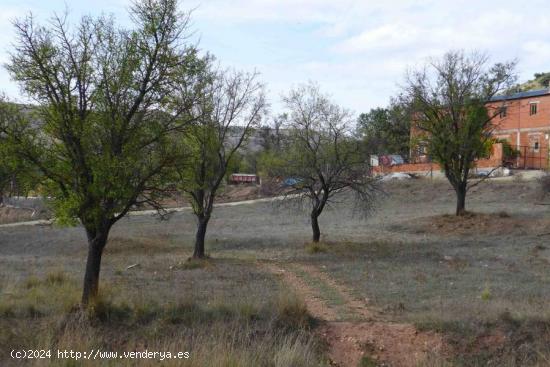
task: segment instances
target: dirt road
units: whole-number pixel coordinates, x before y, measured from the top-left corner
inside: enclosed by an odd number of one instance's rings
[[[353,296],[348,288],[337,282],[328,275],[314,266],[297,264],[288,264],[284,266],[269,262],[266,267],[275,274],[302,296],[311,314],[322,322],[318,332],[328,345],[328,355],[332,363],[340,367],[357,366],[362,359],[370,360],[378,365],[383,365],[399,367],[413,367],[426,360],[429,354],[433,352],[440,354],[444,347],[443,337],[433,332],[419,332],[413,325],[402,323],[395,323],[384,320],[374,308],[369,307],[366,299],[361,300]],[[339,299],[336,305],[334,298]]]

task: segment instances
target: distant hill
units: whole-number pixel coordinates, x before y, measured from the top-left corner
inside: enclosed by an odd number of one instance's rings
[[[541,89],[548,88],[550,83],[550,71],[545,73],[535,73],[533,79],[518,85],[516,91],[521,92],[533,90],[537,90]]]

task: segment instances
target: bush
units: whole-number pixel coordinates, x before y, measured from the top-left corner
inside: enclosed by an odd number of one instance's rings
[[[490,289],[488,285],[486,285],[481,294],[481,300],[486,301],[490,300],[492,297],[492,295]]]
[[[309,329],[312,325],[312,320],[313,320],[308,311],[305,302],[299,296],[292,292],[284,293],[280,293],[276,304],[275,315],[277,326],[283,329],[290,329],[294,330],[299,329]]]
[[[503,155],[504,159],[509,160],[514,159],[520,156],[520,151],[514,148],[507,140],[503,139],[500,139],[496,140],[496,143],[501,143],[503,148]]]

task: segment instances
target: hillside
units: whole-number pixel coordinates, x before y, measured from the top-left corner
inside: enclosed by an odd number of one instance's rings
[[[526,91],[542,89],[549,87],[550,79],[550,71],[545,73],[535,73],[534,78],[523,83],[517,86],[518,91]]]

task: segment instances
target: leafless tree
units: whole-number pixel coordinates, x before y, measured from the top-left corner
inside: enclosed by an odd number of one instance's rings
[[[230,70],[223,71],[210,71],[210,77],[204,79],[210,81],[204,86],[202,103],[193,111],[197,115],[195,124],[188,129],[184,141],[184,145],[187,150],[187,160],[179,167],[178,174],[179,186],[190,198],[193,210],[197,220],[197,228],[193,258],[205,258],[205,241],[207,226],[212,214],[217,193],[227,173],[228,168],[234,158],[237,151],[241,148],[254,127],[258,125],[266,107],[263,85],[259,82],[257,73],[247,73]]]
[[[292,90],[283,100],[289,112],[287,127],[289,133],[283,148],[283,162],[279,168],[279,174],[285,178],[284,184],[289,187],[285,192],[288,198],[295,200],[305,200],[309,203],[312,232],[312,241],[319,242],[321,234],[318,218],[328,204],[337,203],[336,197],[347,192],[355,193],[356,208],[367,214],[371,210],[378,190],[375,179],[371,177],[369,163],[362,151],[362,144],[352,136],[353,120],[350,112],[338,106],[321,93],[317,85],[311,83]]]

